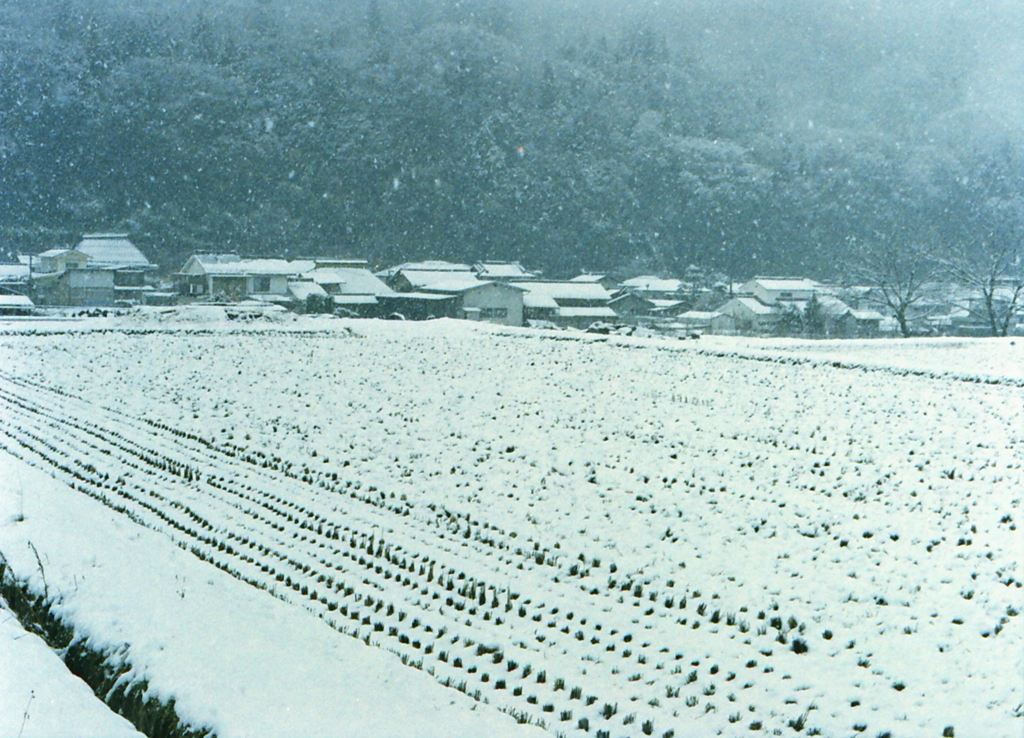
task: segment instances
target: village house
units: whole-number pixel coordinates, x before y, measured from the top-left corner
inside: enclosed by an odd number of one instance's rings
[[[418,262],[408,262],[377,272],[376,275],[397,292],[412,292],[427,283],[455,273],[475,277],[471,265],[437,260]]]
[[[740,286],[738,292],[744,295],[750,295],[766,305],[774,305],[785,302],[802,301],[808,300],[814,295],[824,291],[824,286],[812,280],[804,278],[781,277],[756,277]]]
[[[366,267],[364,262],[357,262],[353,260],[326,260],[316,259],[316,269],[302,276],[318,284],[332,300],[335,310],[342,314],[354,317],[381,317],[386,314],[401,311],[387,308],[381,300],[397,294]]]
[[[408,262],[377,273],[396,293],[382,302],[407,319],[420,319],[434,317],[451,317],[516,326],[522,325],[524,320],[524,288],[513,280],[533,276],[517,263],[481,262],[474,266],[442,261]],[[495,274],[502,278],[481,279],[480,274]]]
[[[126,234],[87,234],[74,249],[53,249],[45,251],[31,259],[33,287],[40,303],[49,305],[100,306],[134,305],[143,302],[146,293],[153,290],[153,274],[156,268],[128,238]]]
[[[39,274],[56,274],[71,269],[83,269],[88,266],[89,256],[75,249],[50,249],[35,256],[35,271]]]
[[[307,259],[292,261],[268,258],[244,258],[233,254],[196,254],[190,257],[174,277],[179,295],[189,298],[219,299],[229,301],[238,301],[251,298],[272,302],[287,302],[295,298],[289,291],[289,281],[315,269],[317,263]]]
[[[615,312],[609,305],[611,295],[599,283],[587,282],[533,281],[519,284],[528,291],[524,299],[525,321],[545,321],[564,327],[586,328],[595,322],[616,322],[617,316]]]
[[[712,332],[716,334],[757,334],[774,333],[780,318],[780,311],[752,296],[739,296],[731,299],[715,311],[717,317],[712,318],[711,323]]]
[[[621,320],[628,323],[637,323],[653,314],[656,308],[655,302],[637,293],[625,291],[609,300],[608,305]]]
[[[638,294],[649,299],[679,300],[686,296],[691,288],[690,284],[674,278],[661,278],[654,276],[640,276],[623,281],[621,285],[622,289]]]
[[[480,281],[473,275],[457,272],[439,277],[428,283],[421,285],[419,291],[428,294],[450,295],[458,298],[456,317],[471,320],[477,320],[515,326],[523,326],[523,296],[526,291],[523,286],[500,281]]]

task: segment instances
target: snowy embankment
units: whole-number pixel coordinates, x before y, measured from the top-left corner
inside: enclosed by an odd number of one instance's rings
[[[126,720],[116,715],[98,699],[84,682],[70,673],[57,655],[37,635],[25,631],[0,600],[0,735],[24,738],[97,738],[143,738]]]
[[[13,569],[26,574],[35,587],[60,596],[54,613],[73,625],[94,650],[116,653],[117,661],[133,668],[122,675],[126,683],[146,678],[150,695],[165,703],[174,698],[176,711],[187,725],[214,730],[219,736],[449,736],[518,735],[525,732],[504,714],[476,710],[476,704],[464,695],[441,688],[424,673],[404,667],[398,658],[337,634],[314,616],[271,598],[175,546],[164,537],[113,512],[0,451],[0,499],[3,503],[0,547]],[[69,674],[51,650],[48,663],[39,654],[44,644],[33,636],[34,650],[15,649],[5,642],[3,704],[16,707],[24,703],[30,715],[24,735],[97,736],[140,735],[95,699],[84,683]],[[23,520],[14,523],[10,512],[24,488]],[[0,719],[0,728],[21,721],[21,712]],[[47,671],[13,668],[29,659]],[[44,701],[59,722],[45,723]],[[83,706],[82,688],[95,704]],[[36,701],[28,704],[28,690],[35,690]],[[106,722],[91,716],[106,710]],[[18,730],[0,730],[0,735],[18,735]],[[68,681],[77,682],[76,689],[63,690]]]
[[[67,553],[66,521],[26,511],[26,521],[0,528],[0,550],[41,588],[27,540],[63,564],[60,606],[76,624],[109,646],[128,643],[137,675],[191,718],[226,736],[273,724],[274,703],[240,698],[235,684],[251,661],[245,643],[287,641],[279,667],[295,669],[282,701],[349,660],[304,673],[306,655],[347,648],[408,664],[398,672],[435,680],[419,687],[379,686],[391,702],[449,684],[442,698],[478,699],[476,712],[452,704],[453,714],[504,718],[494,707],[555,733],[578,736],[759,734],[1016,737],[1021,731],[1021,486],[1024,481],[1024,390],[1011,360],[988,362],[984,381],[946,345],[867,342],[842,346],[724,339],[679,342],[488,328],[446,320],[420,325],[304,318],[175,323],[162,313],[61,325],[21,325],[0,338],[0,408],[7,419],[0,440],[21,466],[51,475],[53,501],[78,500],[76,549],[143,546],[117,555],[155,563],[120,613],[109,615],[116,587],[83,588],[91,559]],[[280,631],[255,615],[236,641],[203,641],[210,610],[246,599],[245,612],[278,612]],[[981,341],[971,356],[1018,357],[1015,343]],[[193,567],[187,588],[174,577]],[[144,615],[129,603],[153,601]]]

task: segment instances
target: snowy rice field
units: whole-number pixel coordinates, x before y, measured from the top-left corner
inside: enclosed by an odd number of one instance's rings
[[[804,343],[715,338],[676,341],[490,328],[452,321],[415,324],[280,317],[272,321],[228,320],[216,312],[0,325],[0,554],[86,640],[125,663],[124,681],[142,681],[196,728],[219,735],[489,735],[642,736],[783,735],[1012,738],[1024,732],[1021,498],[1024,493],[1024,340]],[[31,735],[33,707],[23,708],[31,678],[0,680],[0,703],[15,705],[0,733]]]

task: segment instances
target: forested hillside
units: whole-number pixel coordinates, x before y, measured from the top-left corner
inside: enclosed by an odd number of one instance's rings
[[[339,254],[364,257],[376,265],[409,258],[515,258],[555,276],[582,269],[677,272],[691,262],[741,278],[760,272],[830,277],[852,243],[893,240],[929,246],[1019,238],[1024,217],[1024,65],[1022,12],[1015,2],[902,2],[898,11],[860,0],[849,2],[534,2],[530,0],[251,0],[104,2],[97,0],[0,0],[0,247],[9,253],[71,244],[82,231],[125,229],[153,260],[174,269],[194,250],[234,250],[255,254]]]

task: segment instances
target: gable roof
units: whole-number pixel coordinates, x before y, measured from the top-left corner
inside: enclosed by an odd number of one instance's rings
[[[473,272],[467,271],[439,271],[403,269],[399,274],[415,289],[421,289],[429,285],[443,285],[445,289],[456,289],[456,285],[474,285],[482,283]]]
[[[527,292],[524,296],[524,307],[531,309],[557,309],[558,305],[554,298],[549,295],[539,294]]]
[[[679,290],[685,285],[680,279],[665,279],[652,276],[638,276],[621,282],[623,287],[645,291],[670,292],[674,292]]]
[[[289,293],[299,300],[306,300],[310,295],[327,296],[325,290],[317,283],[310,281],[302,281],[298,282],[293,282],[289,283],[288,288]]]
[[[15,282],[28,280],[30,276],[30,267],[26,264],[9,264],[5,263],[0,265],[0,282]]]
[[[438,260],[430,260],[419,262],[408,262],[385,269],[376,273],[378,277],[391,278],[396,276],[400,273],[405,273],[410,271],[417,272],[471,272],[472,268],[469,265]]]
[[[767,305],[756,298],[743,296],[745,297],[735,297],[720,308],[718,312],[724,313],[729,305],[737,304],[745,308],[755,315],[771,315],[777,312],[775,307]]]
[[[94,266],[117,266],[148,267],[152,266],[151,262],[131,243],[126,234],[86,234],[75,249],[87,255]]]
[[[317,268],[306,275],[319,285],[338,285],[339,294],[356,295],[386,295],[393,294],[393,290],[367,269],[363,268],[329,267],[331,268]]]
[[[813,291],[823,287],[819,283],[813,280],[805,278],[779,277],[756,277],[746,284],[751,285],[756,284],[763,289],[773,291]]]
[[[596,283],[605,279],[607,275],[597,274],[581,274],[568,281],[574,282],[589,283]]]
[[[31,308],[35,305],[30,298],[24,295],[16,294],[0,294],[0,307],[11,308]]]
[[[290,261],[282,259],[258,258],[253,259],[242,258],[235,254],[199,254],[192,257],[202,266],[205,273],[209,275],[220,276],[249,276],[253,275],[268,276],[280,275],[291,276],[298,276],[314,269],[315,263],[310,260],[302,260]]]
[[[488,286],[508,290],[513,290],[517,292],[525,292],[524,288],[518,284],[511,284],[499,281],[481,281],[474,278],[470,280],[462,278],[462,275],[453,275],[447,278],[441,278],[421,286],[419,289],[424,292],[446,293],[451,294],[462,293]]]
[[[597,283],[581,282],[548,282],[539,281],[535,282],[526,282],[519,284],[530,293],[536,295],[545,295],[557,300],[586,300],[607,302],[611,296],[603,286]]]
[[[486,261],[475,264],[473,269],[482,279],[495,278],[502,278],[506,279],[519,278],[529,279],[537,276],[533,273],[528,271],[518,262],[498,262]]]

